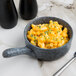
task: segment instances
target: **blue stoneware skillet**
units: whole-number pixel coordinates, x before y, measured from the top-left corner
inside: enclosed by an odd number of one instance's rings
[[[15,56],[25,54],[29,55],[40,60],[45,60],[50,61],[58,59],[65,55],[69,50],[71,46],[72,39],[73,35],[73,31],[71,27],[68,23],[61,19],[54,17],[41,17],[36,19],[35,19],[28,24],[26,26],[24,31],[24,35],[26,46],[22,48],[12,48],[8,49],[3,52],[3,57],[5,57],[6,58]],[[68,30],[68,34],[70,39],[68,42],[68,43],[65,44],[65,45],[58,48],[52,49],[46,49],[40,48],[31,44],[27,38],[27,34],[28,30],[32,29],[31,28],[31,24],[38,24],[49,23],[50,20],[57,21],[59,22],[59,24],[63,25],[63,29],[65,26]]]

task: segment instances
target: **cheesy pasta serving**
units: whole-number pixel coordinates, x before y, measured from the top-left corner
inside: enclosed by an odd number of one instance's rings
[[[36,25],[32,24],[31,26],[32,28],[30,30],[29,32],[28,30],[27,37],[31,43],[32,44],[41,48],[50,49],[57,48],[62,46],[68,42],[69,40],[67,32],[68,32],[67,28],[65,27],[64,29],[62,25],[60,25],[57,21],[53,21],[51,20],[50,19],[49,24],[40,24]]]

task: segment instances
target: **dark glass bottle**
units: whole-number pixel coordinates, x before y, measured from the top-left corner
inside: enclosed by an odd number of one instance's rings
[[[13,0],[0,0],[0,24],[3,28],[7,29],[14,28],[12,27],[16,26],[18,20],[18,16],[17,11],[14,4]]]
[[[37,1],[35,0],[20,0],[20,6],[19,7],[20,11],[20,15],[23,19],[28,20],[35,18],[37,15],[38,10]]]

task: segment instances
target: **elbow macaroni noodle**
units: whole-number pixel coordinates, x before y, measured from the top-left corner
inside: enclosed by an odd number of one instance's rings
[[[67,28],[65,27],[62,31],[63,26],[61,25],[56,21],[54,21],[50,20],[49,23],[50,24],[40,24],[36,25],[32,24],[31,26],[32,28],[30,30],[29,32],[28,30],[27,37],[31,43],[32,44],[41,48],[50,49],[57,48],[62,46],[68,42],[69,40],[67,32],[68,32]]]

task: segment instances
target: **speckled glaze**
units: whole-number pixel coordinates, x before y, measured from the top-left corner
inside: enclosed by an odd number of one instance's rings
[[[27,47],[21,48],[15,48],[17,49],[13,48],[15,49],[11,48],[13,49],[8,49],[3,52],[3,56],[6,57],[10,57],[19,55],[23,54],[27,54],[40,60],[44,60],[49,61],[56,60],[60,58],[66,54],[69,50],[70,49],[73,36],[73,31],[71,27],[68,23],[61,19],[54,17],[42,17],[35,19],[28,24],[27,23],[26,27],[24,31],[24,35],[26,46]],[[60,22],[58,23],[64,26],[62,27],[67,27],[68,31],[68,34],[70,39],[68,43],[63,46],[59,47],[60,48],[50,49],[46,49],[40,48],[31,44],[28,40],[27,37],[27,31],[31,29],[31,24],[38,24],[49,23],[50,20],[56,21]]]

